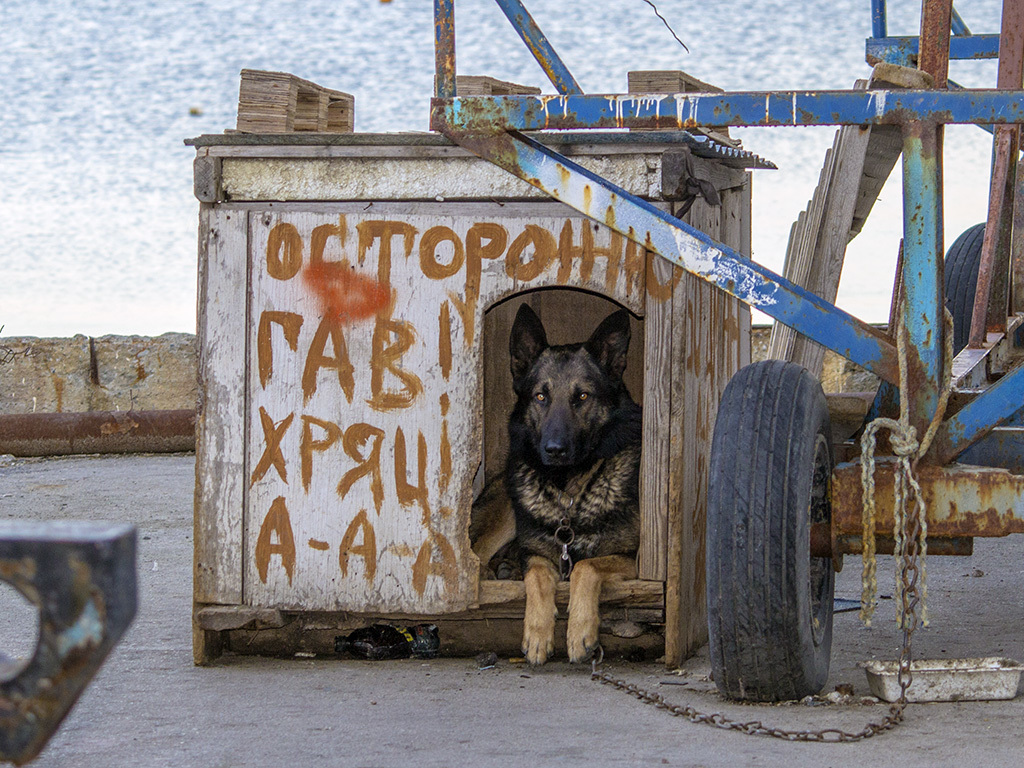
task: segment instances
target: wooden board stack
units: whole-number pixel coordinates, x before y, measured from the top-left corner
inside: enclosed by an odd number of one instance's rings
[[[489,76],[456,76],[456,93],[460,96],[492,96],[541,94],[541,89],[500,80]]]
[[[242,69],[241,74],[237,123],[237,131],[248,133],[324,132],[352,133],[354,129],[354,97],[349,94],[325,88],[287,73]]]

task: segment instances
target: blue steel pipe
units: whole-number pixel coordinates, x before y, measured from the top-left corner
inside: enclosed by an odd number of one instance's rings
[[[572,75],[520,0],[495,0],[560,94],[582,94],[582,90]]]
[[[748,126],[903,125],[912,121],[975,124],[1007,124],[1024,122],[1024,90],[912,90],[904,91],[794,91],[709,93],[646,95],[546,95],[478,96],[433,101],[433,129],[493,134],[511,129],[524,131],[593,128],[668,129],[687,130],[697,127]]]
[[[888,37],[867,39],[865,49],[865,58],[870,63],[881,61],[904,66],[915,66],[919,49],[919,37]],[[999,34],[981,34],[975,35],[954,36],[950,38],[950,60],[986,59],[998,58],[999,46]]]
[[[910,422],[922,437],[937,408],[942,377],[944,352],[943,335],[943,315],[944,307],[942,277],[943,251],[942,201],[940,180],[941,164],[938,150],[941,127],[915,122],[905,126],[903,149],[903,282],[904,293],[903,320],[907,333],[907,382]]]
[[[937,462],[945,464],[953,460],[973,444],[991,432],[993,428],[1019,411],[1024,400],[1024,364],[1013,370],[989,386],[986,390],[964,406],[941,425],[934,440],[932,452]]]
[[[972,34],[955,7],[954,5],[951,9],[951,29],[954,36],[971,36]]]
[[[875,38],[883,38],[887,37],[887,17],[886,0],[871,0],[872,26],[872,36]]]
[[[446,133],[453,141],[544,191],[548,195],[608,227],[745,302],[890,381],[899,381],[895,347],[885,335],[822,299],[721,244],[643,200],[636,197],[524,135],[507,133],[487,136]]]

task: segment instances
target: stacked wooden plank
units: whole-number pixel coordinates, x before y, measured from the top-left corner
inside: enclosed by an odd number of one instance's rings
[[[704,82],[680,70],[652,70],[648,71],[631,71],[627,73],[628,93],[674,94],[679,93],[722,93],[723,89]],[[699,128],[690,132],[706,135],[721,143],[737,148],[741,144],[729,136],[728,128],[707,129]]]
[[[354,97],[349,94],[329,89],[287,73],[243,69],[241,73],[237,125],[237,131],[251,133],[327,132],[350,133],[354,131]]]
[[[902,151],[902,137],[898,126],[844,126],[838,130],[832,148],[827,151],[817,186],[806,208],[792,225],[783,272],[785,277],[829,302],[835,302],[848,243],[858,234]],[[825,349],[780,322],[773,327],[768,353],[768,358],[788,360],[800,364],[820,378]],[[875,68],[869,81],[857,81],[856,89],[931,88],[931,77],[917,70],[880,63]]]
[[[459,96],[494,96],[540,94],[541,89],[500,80],[489,76],[456,76],[456,91]]]

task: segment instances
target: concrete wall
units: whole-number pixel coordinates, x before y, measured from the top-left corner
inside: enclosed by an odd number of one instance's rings
[[[195,336],[183,333],[169,333],[157,337],[119,336],[56,338],[16,337],[0,338],[0,414],[21,414],[37,412],[68,412],[191,409],[195,407],[197,394]]]
[[[65,412],[190,409],[195,407],[197,393],[195,336],[183,333],[169,333],[157,337],[119,336],[56,338],[15,337],[0,338],[0,414],[20,414],[38,412]],[[822,379],[825,392],[847,392],[868,391],[877,386],[877,379],[849,361],[827,352]],[[760,325],[752,330],[752,360],[764,359],[771,328]]]

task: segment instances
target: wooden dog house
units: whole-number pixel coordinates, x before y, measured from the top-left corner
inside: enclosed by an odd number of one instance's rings
[[[616,304],[635,316],[628,380],[644,411],[640,579],[605,589],[606,648],[632,648],[677,664],[706,638],[703,538],[707,458],[719,394],[732,373],[749,359],[749,313],[745,306],[644,251],[642,247],[550,200],[526,184],[432,134],[231,134],[196,138],[195,180],[200,206],[199,298],[200,392],[195,510],[194,650],[197,664],[222,653],[333,653],[334,637],[381,619],[438,624],[444,653],[490,650],[518,655],[524,598],[522,581],[481,581],[467,532],[474,489],[501,467],[509,405],[508,332],[518,303],[529,301],[543,318],[553,342],[582,340]],[[654,132],[555,137],[561,150],[628,190],[670,210],[681,205],[688,177],[714,187],[721,204],[693,199],[685,220],[739,251],[749,254],[750,155],[703,137]],[[568,585],[562,584],[558,604],[565,607]]]

